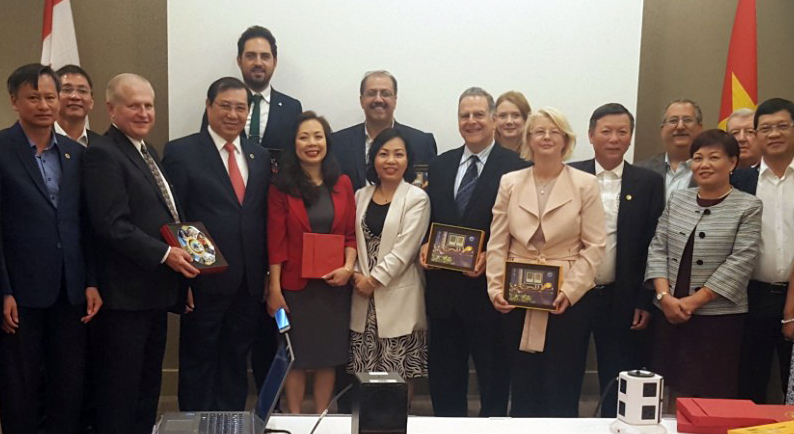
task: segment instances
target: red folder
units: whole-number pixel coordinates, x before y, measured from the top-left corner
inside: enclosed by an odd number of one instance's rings
[[[682,433],[714,433],[724,434],[728,429],[749,427],[787,421],[792,420],[794,406],[776,405],[757,405],[749,400],[714,399],[692,398],[677,398],[677,430]]]
[[[302,260],[301,277],[307,279],[318,279],[336,269],[343,267],[344,263],[344,236],[335,234],[303,233],[303,253]]]

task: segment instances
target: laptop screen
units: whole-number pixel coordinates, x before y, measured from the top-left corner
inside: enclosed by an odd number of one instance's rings
[[[269,370],[260,392],[256,408],[256,414],[260,419],[266,423],[271,415],[278,400],[278,397],[282,389],[287,375],[293,363],[294,357],[288,337],[284,344],[280,346]]]

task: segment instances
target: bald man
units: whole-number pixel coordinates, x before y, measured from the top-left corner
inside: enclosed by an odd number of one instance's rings
[[[106,91],[106,103],[112,125],[104,136],[84,152],[83,167],[84,189],[91,223],[97,238],[99,281],[106,308],[96,320],[92,343],[96,351],[96,370],[97,428],[101,434],[150,434],[155,421],[160,391],[162,362],[165,349],[168,309],[176,304],[182,277],[194,278],[198,272],[191,264],[191,256],[180,248],[169,247],[160,236],[160,226],[180,220],[175,195],[162,169],[156,152],[145,140],[155,123],[154,90],[145,78],[132,74],[120,74],[109,81]]]

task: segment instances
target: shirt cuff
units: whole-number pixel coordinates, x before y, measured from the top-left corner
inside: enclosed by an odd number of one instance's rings
[[[167,258],[170,253],[171,249],[171,245],[170,247],[169,245],[164,255],[160,261],[160,264],[166,263],[165,262]]]

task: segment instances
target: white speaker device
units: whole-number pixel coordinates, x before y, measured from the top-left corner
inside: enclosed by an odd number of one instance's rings
[[[640,370],[623,371],[618,375],[617,418],[610,426],[612,432],[618,434],[663,434],[667,431],[660,423],[662,411],[663,383],[663,377],[650,371]]]

